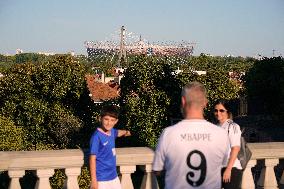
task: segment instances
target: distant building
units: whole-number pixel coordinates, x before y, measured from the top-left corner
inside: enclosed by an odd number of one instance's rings
[[[206,75],[207,72],[205,71],[193,71],[199,75]]]
[[[259,54],[257,54],[257,55],[252,58],[254,58],[258,60],[261,60],[265,58],[263,55]]]
[[[23,51],[22,49],[16,49],[16,54],[20,54],[24,52]]]
[[[156,55],[166,55],[170,56],[171,55],[190,56],[193,52],[193,46],[191,45],[185,45],[181,44],[173,45],[165,45],[167,44],[160,45],[148,44],[143,41],[139,41],[135,43],[130,45],[125,45],[125,49],[128,55],[129,54],[135,54]],[[89,57],[96,55],[105,54],[118,54],[120,50],[119,47],[118,47],[113,44],[109,43],[105,43],[103,44],[99,43],[85,42],[85,46]]]
[[[106,54],[111,54],[111,55],[115,54],[119,55],[119,60],[123,55],[125,59],[126,54],[130,54],[159,55],[168,55],[188,56],[192,55],[194,48],[195,43],[191,43],[184,41],[177,43],[172,42],[169,44],[164,43],[156,44],[151,44],[142,40],[141,35],[138,41],[130,42],[126,41],[126,30],[124,26],[122,26],[120,36],[120,42],[118,43],[114,41],[99,42],[85,41],[85,46],[87,50],[88,57],[92,57],[97,55]]]
[[[173,70],[175,71],[171,73],[174,75],[177,75],[183,72],[183,70],[181,70],[180,71],[179,66],[177,70]],[[196,71],[194,70],[193,72],[199,75],[206,75],[207,72],[205,71]]]
[[[71,56],[75,56],[75,52],[73,51],[71,51],[70,54]]]
[[[126,68],[117,67],[116,69],[115,67],[115,72],[118,74],[123,74],[126,69]]]
[[[55,53],[51,52],[38,52],[38,54],[42,54],[48,56],[55,55]]]

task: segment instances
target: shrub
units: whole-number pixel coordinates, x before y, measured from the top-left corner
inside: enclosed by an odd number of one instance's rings
[[[18,126],[17,126],[9,119],[2,116],[0,116],[0,142],[1,140],[0,147],[0,151],[15,151],[24,150],[25,148],[25,139],[24,137],[25,135],[22,128]]]
[[[264,114],[284,116],[284,57],[274,57],[272,58],[265,58],[256,62],[246,75],[244,79],[245,83],[245,86],[249,102],[248,101],[249,109],[249,114]]]
[[[27,149],[33,149],[36,144],[38,146],[42,144],[64,148],[71,145],[72,133],[77,132],[82,126],[82,120],[87,123],[91,116],[90,106],[92,105],[91,100],[86,93],[87,93],[85,78],[85,71],[83,66],[71,56],[61,55],[56,55],[48,61],[29,63],[16,64],[4,74],[6,76],[0,79],[0,108],[3,115],[12,119],[16,125],[22,126],[27,135],[28,145]]]

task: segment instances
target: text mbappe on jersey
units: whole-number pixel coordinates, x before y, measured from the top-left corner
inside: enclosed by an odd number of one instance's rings
[[[181,141],[202,141],[200,140],[205,141],[211,141],[211,134],[209,133],[184,133],[180,135],[181,139]]]

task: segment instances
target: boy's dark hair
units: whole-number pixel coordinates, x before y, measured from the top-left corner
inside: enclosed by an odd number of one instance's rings
[[[117,119],[118,119],[119,115],[119,111],[117,106],[113,105],[108,105],[106,106],[105,106],[102,108],[100,116],[102,117],[107,116],[113,117]]]

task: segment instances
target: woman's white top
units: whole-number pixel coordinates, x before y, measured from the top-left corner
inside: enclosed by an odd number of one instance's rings
[[[235,146],[240,146],[241,133],[240,126],[236,123],[229,119],[228,119],[221,125],[217,125],[219,126],[226,130],[228,132],[230,149],[228,153],[227,159],[226,163],[224,167],[226,167],[228,163],[230,156],[231,148]],[[232,166],[238,169],[242,169],[242,167],[239,160],[237,158]]]

